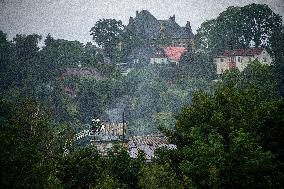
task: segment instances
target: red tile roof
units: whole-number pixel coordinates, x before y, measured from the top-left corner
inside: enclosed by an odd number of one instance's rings
[[[223,56],[227,57],[234,56],[250,56],[262,54],[260,53],[265,49],[263,48],[249,48],[247,49],[241,49],[229,50],[225,50],[225,51],[223,55]]]
[[[165,47],[164,50],[167,57],[170,61],[179,61],[180,59],[182,54],[187,51],[185,47]]]

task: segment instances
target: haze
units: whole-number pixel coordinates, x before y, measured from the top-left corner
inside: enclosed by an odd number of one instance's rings
[[[44,37],[49,33],[55,38],[61,38],[69,40],[77,40],[85,43],[92,40],[88,30],[101,18],[114,18],[118,20],[122,20],[123,24],[127,24],[130,16],[135,16],[136,10],[148,9],[157,19],[165,19],[174,14],[176,15],[176,20],[181,26],[185,25],[187,20],[191,22],[194,34],[199,25],[206,20],[214,18],[221,12],[230,6],[243,6],[252,3],[268,4],[272,10],[283,17],[284,13],[284,0],[223,0],[219,1],[211,0],[192,0],[188,1],[184,0],[163,0],[159,1],[153,0],[139,0],[135,1],[129,0],[122,0],[118,1],[114,0],[57,0],[0,0],[0,29],[8,34],[8,38],[11,39],[17,34],[28,34],[37,33]]]

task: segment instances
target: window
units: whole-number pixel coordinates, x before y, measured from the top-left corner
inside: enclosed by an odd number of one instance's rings
[[[222,58],[219,60],[222,62],[224,62],[224,59]]]
[[[265,56],[263,59],[263,62],[267,62],[267,58]]]
[[[239,56],[238,58],[238,62],[241,62],[241,58]]]

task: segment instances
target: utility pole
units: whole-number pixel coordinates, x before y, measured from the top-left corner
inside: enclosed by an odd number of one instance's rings
[[[123,131],[122,136],[124,142],[125,139],[125,125],[124,114],[124,110],[123,113],[123,121],[122,119],[123,123]]]

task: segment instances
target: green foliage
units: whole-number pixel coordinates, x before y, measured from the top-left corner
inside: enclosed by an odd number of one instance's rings
[[[275,75],[277,79],[278,87],[279,92],[282,97],[284,96],[284,29],[282,25],[282,29],[275,35],[272,38],[273,44],[272,49],[274,49],[273,53],[274,57],[274,62],[275,70],[274,68]]]
[[[170,167],[166,165],[159,165],[153,164],[155,165],[151,165],[145,166],[143,167],[140,172],[141,176],[140,175],[139,185],[141,188],[148,189],[157,188],[162,189],[175,188],[180,189],[184,188],[179,180],[176,179],[176,174],[172,171]]]
[[[82,148],[84,149],[79,149],[72,153],[62,158],[62,159],[58,165],[57,170],[57,178],[61,181],[65,188],[89,188],[98,182],[102,175],[100,174],[104,171],[100,165],[101,163],[100,156],[96,150],[97,149],[91,148]]]
[[[19,88],[23,89],[19,91],[21,96],[26,96],[28,95],[33,96],[35,92],[31,90],[32,86],[36,83],[40,83],[36,80],[39,78],[39,74],[36,68],[39,67],[39,60],[38,53],[39,49],[37,45],[42,36],[34,34],[25,36],[26,35],[16,35],[12,42],[8,41],[7,40],[4,33],[2,33],[2,38],[0,47],[1,49],[1,57],[0,59],[2,71],[1,72],[1,89],[7,90],[10,88]]]
[[[56,80],[65,69],[69,67],[78,67],[78,65],[82,63],[81,62],[83,58],[84,48],[83,44],[77,41],[69,41],[61,39],[55,39],[48,35],[45,40],[45,45],[40,52],[41,60],[41,73],[44,78],[43,78],[45,81]]]
[[[33,101],[29,100],[20,100],[16,103],[12,103],[2,99],[0,103],[1,119],[0,117],[1,125],[1,131],[0,135],[1,147],[1,158],[0,156],[1,166],[0,171],[1,177],[0,184],[2,188],[49,188],[56,187],[58,184],[54,176],[54,162],[58,152],[58,149],[54,140],[52,131],[50,124],[42,107]]]
[[[104,110],[105,110],[116,103],[117,103],[117,99],[119,99],[125,93],[124,88],[124,84],[119,80],[114,79],[110,79],[98,81],[96,79],[90,78],[82,78],[79,83],[78,90],[78,108],[81,113],[80,112],[81,119],[85,122],[87,122],[91,120],[91,118],[96,117],[102,116]]]
[[[138,174],[142,167],[145,161],[144,154],[139,153],[138,159],[132,160],[129,156],[125,148],[120,145],[115,145],[108,153],[106,157],[99,154],[97,150],[93,147],[88,147],[74,151],[63,158],[58,166],[57,176],[62,183],[65,188],[137,188],[138,178]]]
[[[174,117],[173,113],[169,112],[160,112],[155,114],[154,114],[153,118],[154,120],[154,124],[158,127],[156,128],[160,128],[173,129],[174,128],[175,122],[176,121]]]
[[[280,97],[279,95],[277,83],[277,79],[274,73],[274,70],[272,66],[264,65],[262,64],[256,59],[247,66],[244,71],[240,73],[237,69],[232,70],[227,72],[222,76],[222,80],[225,85],[231,86],[235,86],[239,89],[246,90],[250,90],[255,89],[253,90],[258,91],[258,99],[261,100],[268,100],[277,99]]]
[[[104,48],[104,51],[107,55],[109,57],[113,60],[116,60],[118,51],[117,46],[117,45],[119,41],[119,37],[122,32],[123,26],[121,21],[118,21],[114,19],[100,19],[100,20],[96,22],[96,24],[92,27],[90,31],[90,35],[92,35],[95,42],[99,45]]]
[[[215,74],[215,68],[213,63],[212,65],[213,59],[212,53],[208,51],[204,51],[199,49],[195,50],[191,49],[191,47],[188,47],[187,52],[182,55],[178,66],[176,70],[175,71],[177,76],[176,76],[179,83],[181,83],[185,80],[192,78],[208,79],[210,80],[214,78]]]
[[[253,41],[256,47],[266,47],[271,50],[275,41],[273,39],[276,34],[281,31],[282,23],[281,17],[273,12],[267,5],[254,4],[250,4],[243,7],[229,7],[223,12],[215,19],[204,22],[201,26],[197,31],[197,35],[195,37],[195,41],[196,47],[202,51],[206,51],[210,50],[214,56],[222,53],[225,49],[229,49],[244,48],[250,47],[251,41]],[[272,49],[276,51],[278,49]]]
[[[236,86],[223,86],[216,90],[214,96],[209,96],[203,93],[196,94],[193,99],[192,105],[183,109],[181,113],[177,118],[176,126],[174,131],[166,131],[172,143],[177,144],[179,153],[175,155],[169,160],[164,160],[174,167],[178,167],[176,171],[182,173],[182,178],[189,178],[184,183],[199,188],[223,188],[256,187],[260,188],[277,187],[281,185],[283,174],[282,170],[283,162],[275,157],[282,156],[282,148],[275,151],[275,146],[271,147],[272,143],[279,147],[283,143],[280,139],[284,133],[283,126],[283,102],[278,101],[270,102],[261,101],[258,97],[258,91],[253,89],[249,90],[237,89]],[[280,135],[276,136],[273,131],[277,132]],[[275,169],[278,169],[275,175]]]
[[[150,66],[132,71],[125,77],[120,75],[114,65],[98,64],[104,62],[104,55],[99,56],[98,49],[90,43],[84,45],[80,42],[55,39],[48,35],[42,50],[37,46],[42,37],[38,35],[17,35],[12,41],[8,41],[6,34],[0,31],[0,63],[3,70],[0,74],[1,84],[1,96],[11,101],[0,100],[1,144],[1,177],[0,184],[2,188],[282,188],[284,177],[283,120],[284,104],[278,95],[283,93],[283,29],[281,18],[271,11],[268,6],[252,4],[242,7],[230,7],[215,19],[204,22],[198,30],[195,40],[196,49],[188,49],[189,53],[184,54],[178,67],[170,66]],[[170,150],[163,148],[156,151],[154,161],[150,164],[145,164],[144,154],[139,152],[138,159],[130,159],[126,147],[116,146],[103,156],[93,147],[77,149],[72,146],[74,134],[85,126],[81,123],[88,123],[92,117],[105,117],[105,111],[122,106],[130,131],[134,134],[154,134],[160,133],[157,128],[161,129],[178,148]],[[122,34],[123,24],[113,19],[104,19],[98,21],[90,31],[96,43],[105,49],[105,53],[114,61],[124,61],[133,47],[147,43],[168,44],[167,38],[153,42],[137,39],[130,24]],[[216,84],[216,90],[212,91],[213,85],[211,81],[214,76],[212,60],[214,56],[226,49],[249,47],[251,40],[258,47],[267,47],[274,59],[273,66],[261,65],[256,59],[241,74],[237,69],[229,71],[222,76],[222,81]],[[81,77],[65,76],[64,81],[59,81],[58,77],[68,68],[79,67],[97,69],[103,76],[103,80],[97,80],[91,77]],[[73,98],[65,95],[63,90],[66,85],[76,92]],[[39,103],[21,98],[29,96],[35,98]],[[117,45],[121,40],[123,44],[120,53]],[[182,106],[188,105],[178,114]],[[47,114],[51,116],[51,120],[47,119]],[[198,90],[204,90],[193,95]]]

